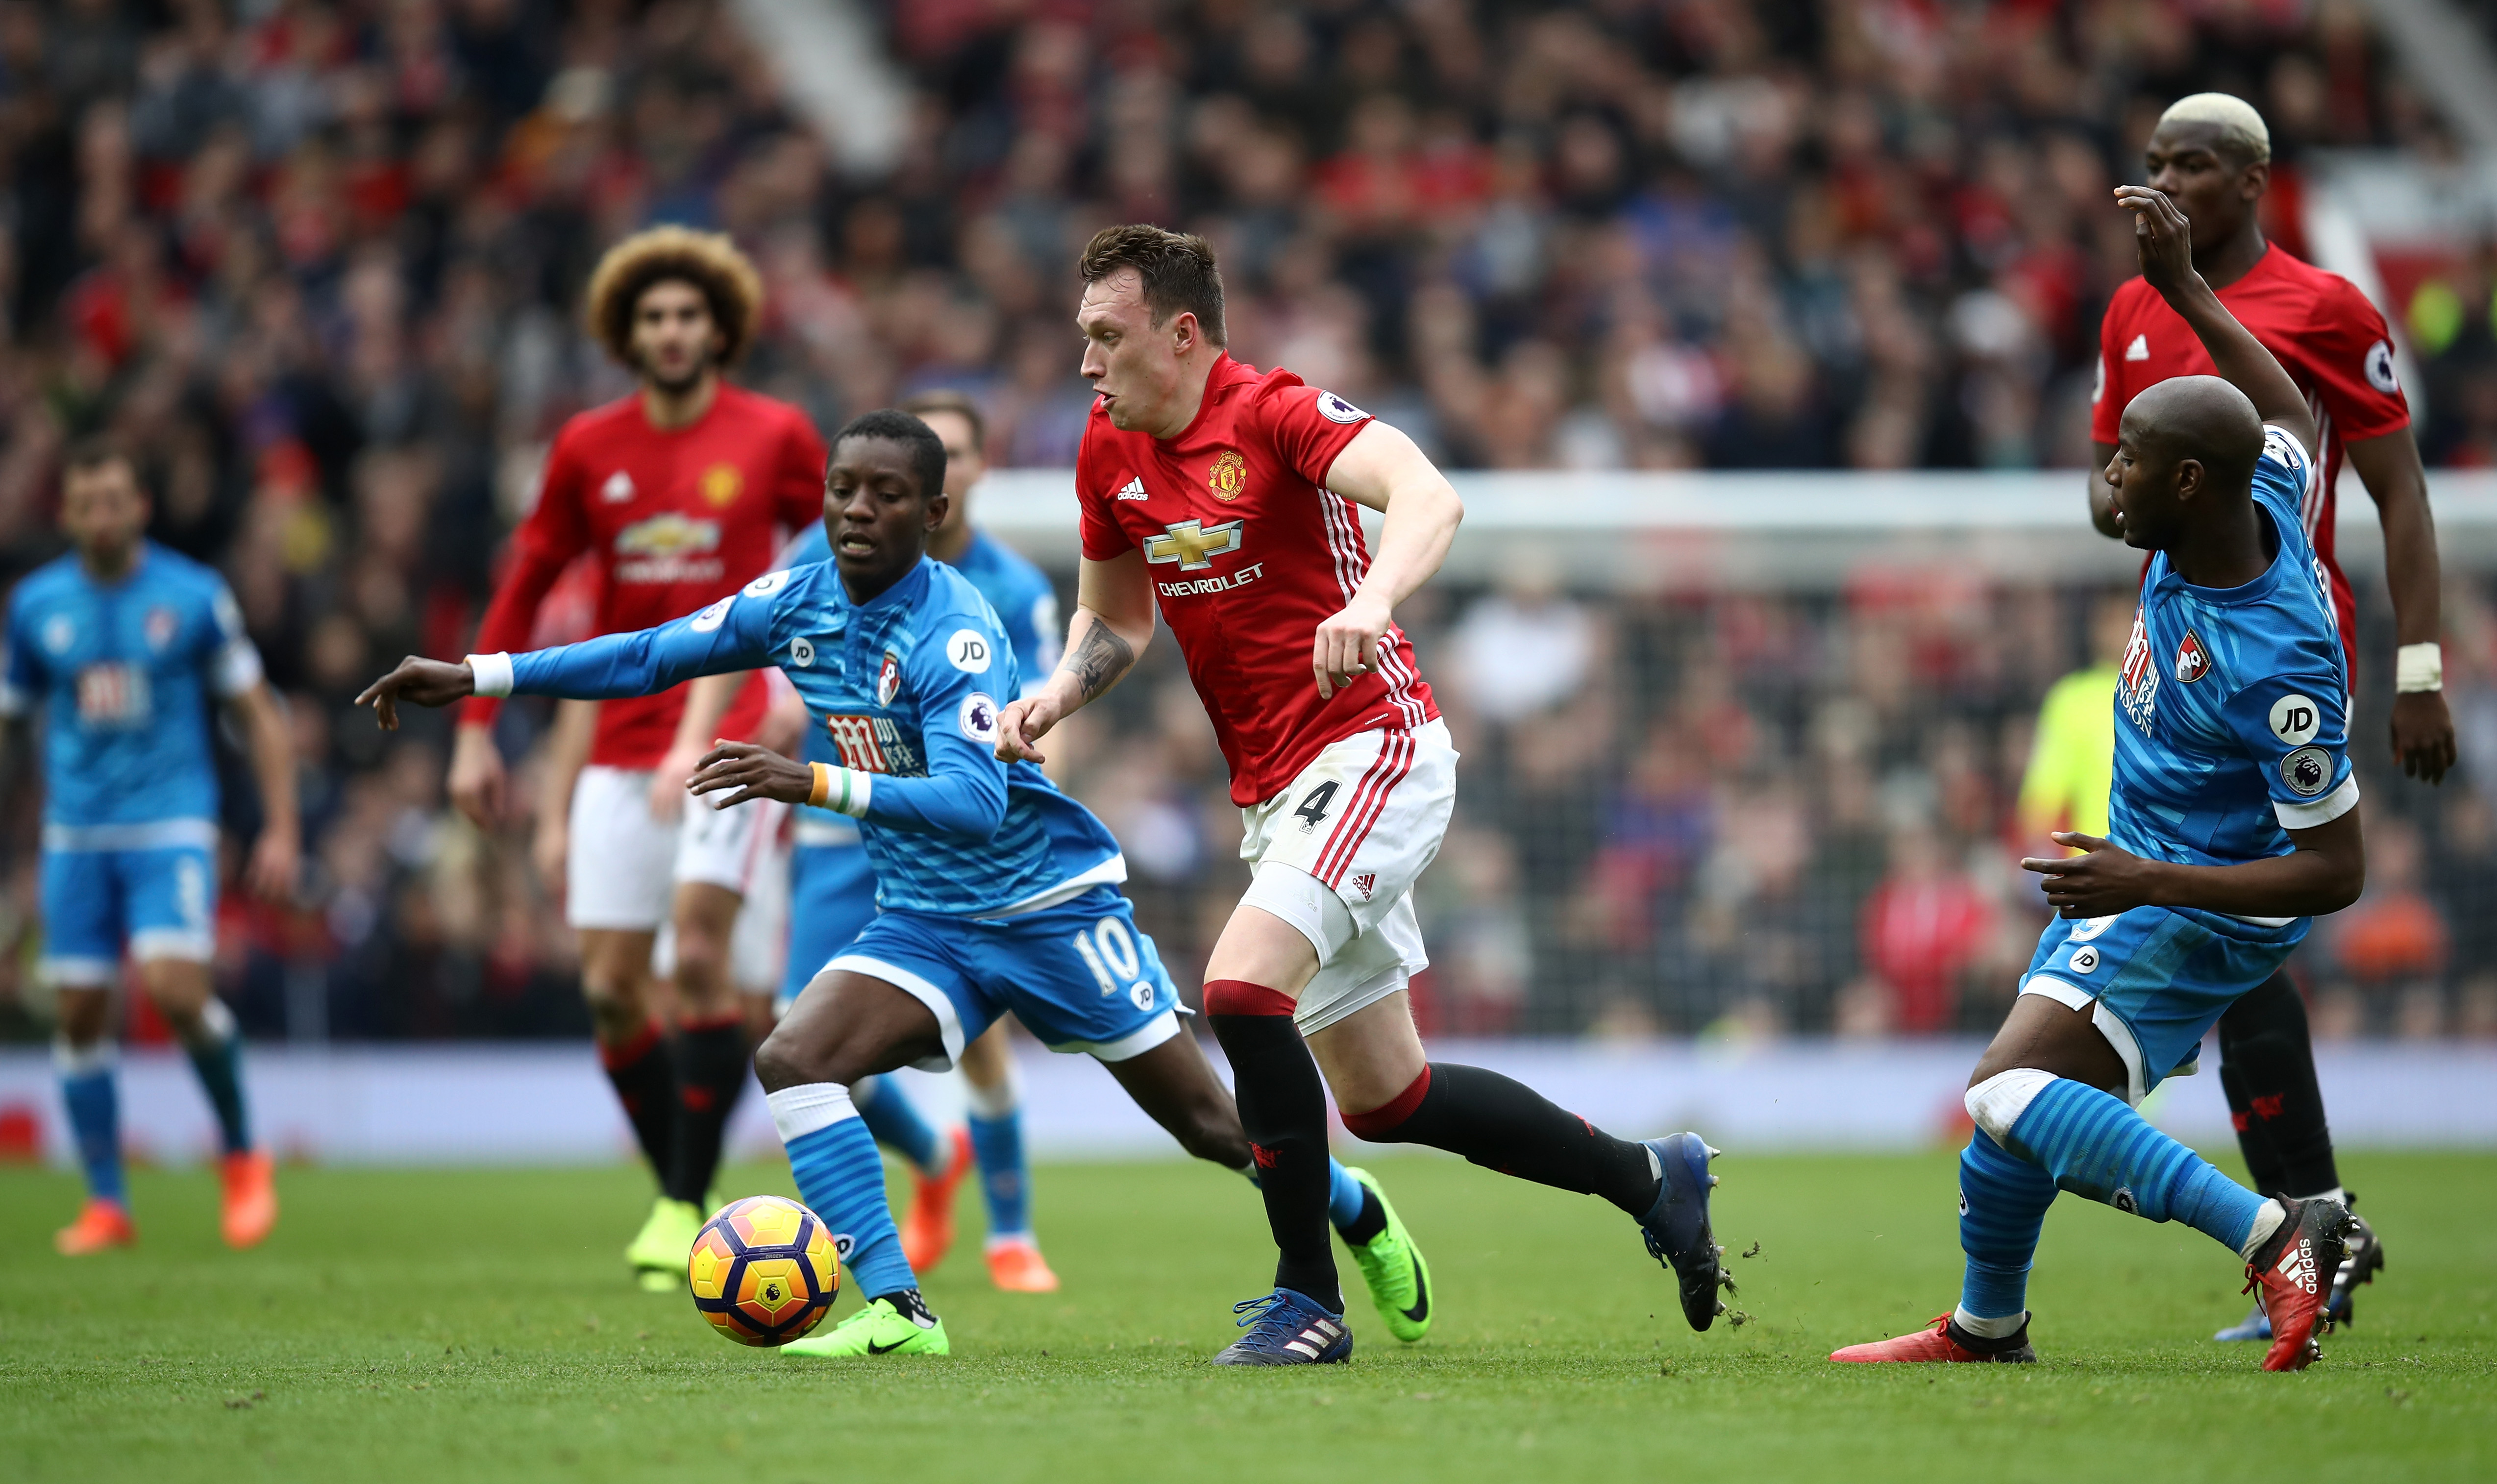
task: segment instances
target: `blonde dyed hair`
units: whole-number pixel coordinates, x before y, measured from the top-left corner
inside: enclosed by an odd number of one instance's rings
[[[719,363],[732,363],[749,347],[758,324],[763,296],[762,282],[754,266],[727,235],[662,225],[639,232],[614,244],[600,260],[585,290],[584,312],[586,329],[616,362],[637,369],[631,347],[631,328],[638,300],[653,285],[670,280],[689,283],[703,295],[722,342]]]
[[[2186,96],[2173,104],[2160,116],[2160,126],[2180,122],[2205,123],[2219,128],[2224,143],[2245,156],[2247,163],[2268,162],[2270,155],[2268,128],[2260,111],[2239,97],[2216,92],[2206,92]]]

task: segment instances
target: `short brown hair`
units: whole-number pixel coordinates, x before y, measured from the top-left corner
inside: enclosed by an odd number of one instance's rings
[[[1226,346],[1223,290],[1213,245],[1201,236],[1172,232],[1148,224],[1130,224],[1105,228],[1091,238],[1079,261],[1079,273],[1086,284],[1097,283],[1121,268],[1133,268],[1142,277],[1144,299],[1156,326],[1180,311],[1193,313],[1211,344]]]
[[[965,393],[951,388],[940,388],[917,393],[901,402],[899,409],[923,419],[932,413],[946,413],[961,417],[968,424],[973,447],[984,447],[986,439],[985,419],[976,401]]]
[[[127,467],[136,482],[139,474],[139,462],[127,445],[110,434],[97,433],[83,436],[71,443],[63,454],[61,465],[63,474],[81,474],[118,462]]]
[[[615,360],[632,368],[631,326],[639,300],[653,285],[670,280],[689,283],[703,295],[722,340],[721,364],[735,362],[752,341],[762,301],[762,283],[752,264],[726,235],[700,232],[673,225],[646,229],[619,241],[601,258],[590,278],[585,299],[585,327]]]

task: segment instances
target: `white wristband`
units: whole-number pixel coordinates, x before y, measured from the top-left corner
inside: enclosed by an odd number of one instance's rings
[[[515,680],[513,662],[508,651],[489,654],[471,654],[465,657],[473,675],[473,694],[484,697],[508,697],[512,692]]]
[[[863,819],[867,813],[872,790],[873,774],[860,770],[845,768],[839,771],[839,793],[828,804],[834,810],[853,818]]]
[[[2401,693],[2442,691],[2442,657],[2440,644],[2429,642],[2401,646],[2396,651],[2396,692]]]

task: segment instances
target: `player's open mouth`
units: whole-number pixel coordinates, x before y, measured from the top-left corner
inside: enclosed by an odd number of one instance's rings
[[[837,541],[836,548],[838,552],[856,555],[872,555],[878,549],[876,543],[863,535],[845,534]]]

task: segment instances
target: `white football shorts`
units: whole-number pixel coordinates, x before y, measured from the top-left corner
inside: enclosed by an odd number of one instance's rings
[[[567,922],[576,929],[656,931],[672,918],[675,886],[687,880],[715,884],[750,897],[774,865],[788,806],[774,801],[755,801],[722,812],[689,797],[679,825],[662,824],[649,813],[648,794],[653,772],[594,765],[584,768],[576,780],[571,804],[567,868]]]
[[[1299,997],[1295,1021],[1305,1035],[1320,1030],[1403,989],[1428,962],[1411,899],[1412,887],[1439,850],[1454,805],[1456,753],[1444,722],[1434,720],[1419,728],[1366,731],[1329,745],[1279,795],[1243,811],[1245,834],[1240,854],[1252,867],[1252,883],[1243,900],[1284,919],[1310,938],[1322,965]]]

